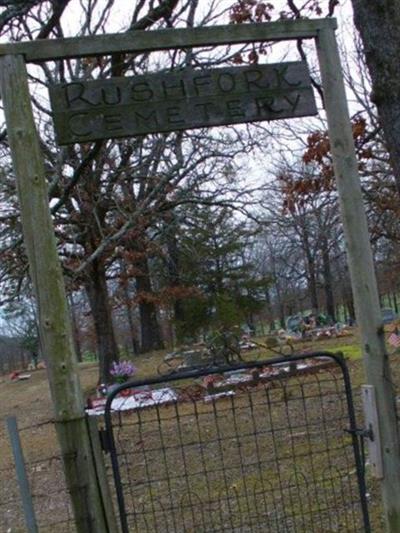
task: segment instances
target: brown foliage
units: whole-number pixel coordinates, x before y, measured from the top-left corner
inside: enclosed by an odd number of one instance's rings
[[[282,172],[278,177],[282,191],[284,195],[283,208],[288,211],[293,212],[297,205],[301,206],[305,205],[312,195],[329,192],[335,190],[334,174],[332,160],[331,148],[328,131],[314,131],[308,135],[307,142],[307,147],[303,155],[302,160],[305,165],[312,165],[317,168],[317,173],[315,174],[298,177],[289,172]],[[366,144],[371,140],[366,121],[362,116],[356,116],[352,121],[352,126],[353,136],[358,154],[360,171],[365,170],[365,160],[373,158],[373,148]]]
[[[263,22],[271,20],[271,12],[274,8],[273,4],[269,3],[261,2],[254,0],[240,0],[231,7],[230,16],[231,22],[237,24],[248,22]]]
[[[170,305],[179,300],[196,297],[200,297],[201,295],[200,291],[195,287],[181,286],[174,286],[172,287],[166,287],[156,292],[150,292],[142,291],[137,294],[134,300],[136,304],[145,303],[149,303],[161,306]]]

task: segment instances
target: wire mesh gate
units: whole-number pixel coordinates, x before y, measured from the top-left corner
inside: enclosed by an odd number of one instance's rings
[[[107,447],[111,457],[122,532],[275,532],[279,533],[304,532],[370,531],[363,468],[348,370],[344,361],[339,355],[321,352],[312,354],[243,363],[230,367],[184,371],[173,375],[123,384],[108,397],[105,414]]]

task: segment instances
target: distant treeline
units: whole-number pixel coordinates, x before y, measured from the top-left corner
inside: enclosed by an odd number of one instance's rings
[[[31,353],[22,347],[20,340],[10,337],[0,336],[0,374],[6,374],[13,371],[26,369],[31,361]]]

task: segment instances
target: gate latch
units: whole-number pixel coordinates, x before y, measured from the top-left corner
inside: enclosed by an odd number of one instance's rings
[[[372,426],[370,425],[367,429],[363,428],[347,429],[345,431],[351,434],[353,434],[361,438],[366,439],[373,441],[374,439],[374,434]]]
[[[369,429],[363,430],[363,435],[366,439],[368,450],[368,456],[372,474],[375,478],[382,479],[383,477],[382,451],[376,403],[375,390],[374,386],[370,385],[361,385],[361,391],[364,411],[365,427]]]

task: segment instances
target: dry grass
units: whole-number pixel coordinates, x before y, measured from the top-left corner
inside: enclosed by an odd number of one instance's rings
[[[0,377],[0,417],[2,422],[0,426],[0,533],[25,532],[21,507],[6,427],[6,416],[16,415],[31,486],[40,532],[46,533],[74,531],[72,521],[55,431],[52,421],[52,409],[49,388],[45,369],[31,372],[31,379],[24,381],[12,381],[6,376]],[[97,366],[84,364],[81,368],[81,379],[84,387],[91,388],[97,379]]]
[[[38,517],[42,526],[40,531],[73,531],[66,495],[64,488],[60,461],[55,458],[59,455],[53,426],[47,423],[52,417],[51,403],[46,373],[43,369],[32,373],[30,381],[10,382],[7,377],[0,378],[0,416],[3,421],[7,415],[17,415],[19,427],[25,428],[21,433],[22,441],[27,462],[31,465],[30,473],[37,496],[36,501],[40,510]],[[10,452],[6,433],[3,423],[0,430],[0,441],[2,453],[0,455],[0,533],[24,531],[22,523]],[[295,350],[331,350],[336,351],[341,349],[354,360],[349,365],[355,390],[364,381],[362,366],[358,357],[358,351],[355,337],[339,339],[333,339],[309,343],[300,343]],[[232,470],[228,488],[233,491],[221,508],[227,510],[233,505],[240,509],[244,505],[245,499],[243,488],[244,478],[256,486],[263,482],[263,475],[251,468],[244,477],[239,470]],[[153,375],[162,358],[162,352],[136,358],[135,363],[139,370],[138,377]],[[81,382],[87,395],[94,388],[97,380],[97,368],[95,364],[80,364]],[[376,487],[372,484],[372,498],[371,507],[374,523],[378,524],[374,531],[381,531],[380,512]],[[165,437],[172,444],[176,435],[176,428],[172,419],[166,425]],[[182,404],[182,408],[190,411],[182,418],[188,422],[185,432],[190,436],[188,429],[195,414],[189,410],[194,406]],[[197,490],[204,495],[205,481],[198,476]],[[399,374],[400,366],[395,358],[395,382],[400,383]],[[228,435],[233,420],[220,427]],[[215,501],[220,489],[217,485],[213,485],[212,493]],[[258,453],[267,453],[271,445],[264,442],[265,448]],[[243,419],[238,418],[242,424],[246,424],[247,416],[243,410]],[[299,451],[304,445],[302,438],[298,438]],[[149,527],[142,525],[142,531],[152,531],[150,523]],[[346,529],[331,529],[324,527],[325,531],[345,531]],[[301,468],[307,468],[307,459],[301,462]],[[45,458],[47,466],[42,468],[41,463]],[[220,403],[222,411],[227,400]],[[157,425],[151,430],[156,436]],[[248,457],[255,459],[254,450]],[[168,490],[164,490],[164,500],[168,495]],[[165,508],[167,504],[162,503],[160,509]],[[247,531],[238,527],[236,531]],[[316,457],[316,469],[318,470],[318,461]],[[190,528],[188,522],[188,531],[195,530]],[[45,528],[44,523],[51,524]],[[204,453],[208,450],[205,444]],[[163,453],[159,445],[159,453]],[[143,472],[143,456],[141,467]],[[57,520],[62,522],[57,526]],[[254,528],[248,531],[258,530]]]
[[[115,419],[116,435],[131,531],[186,531],[190,532],[249,531],[292,532],[363,531],[357,496],[357,485],[350,437],[342,430],[347,424],[347,413],[340,375],[335,372],[268,382],[258,387],[240,391],[234,396],[209,403],[194,401],[140,411]]]

